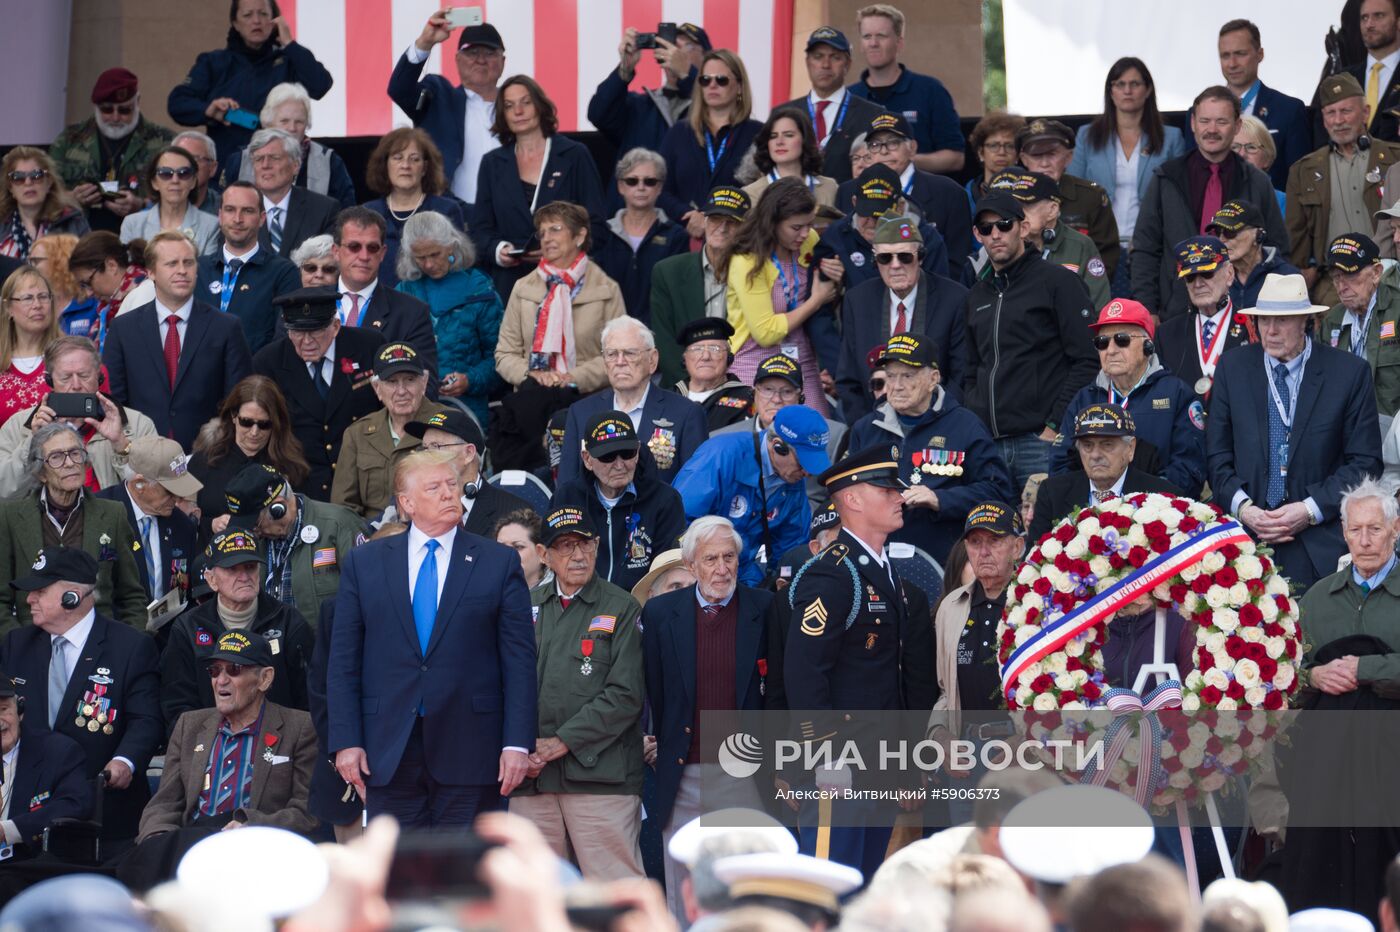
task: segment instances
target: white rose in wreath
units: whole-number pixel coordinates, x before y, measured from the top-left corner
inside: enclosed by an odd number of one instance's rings
[[[1289,585],[1286,579],[1280,575],[1275,574],[1269,578],[1266,584],[1266,592],[1271,595],[1288,595],[1289,591]]]
[[[1056,688],[1063,692],[1067,692],[1077,688],[1072,676],[1067,672],[1054,675],[1054,681]]]
[[[1283,656],[1286,651],[1286,641],[1281,637],[1269,637],[1264,642],[1267,655],[1270,659],[1277,660]]]
[[[1030,563],[1022,566],[1017,578],[1018,582],[1024,585],[1031,585],[1039,576],[1038,572]]]
[[[1036,696],[1033,701],[1033,708],[1037,711],[1046,712],[1053,711],[1059,708],[1059,704],[1057,698],[1053,695],[1049,693],[1043,693]]]
[[[1079,657],[1084,654],[1087,641],[1076,638],[1067,642],[1064,648],[1064,653],[1072,657]]]
[[[1214,792],[1219,790],[1224,784],[1226,780],[1225,776],[1218,771],[1210,774],[1201,780],[1199,787],[1204,792]]]
[[[1079,538],[1085,538],[1092,537],[1102,533],[1103,529],[1099,521],[1096,517],[1089,517],[1078,525]]]
[[[1244,628],[1239,631],[1239,635],[1246,643],[1262,643],[1265,639],[1265,635],[1261,627],[1254,626]]]
[[[1212,576],[1225,566],[1226,561],[1223,555],[1216,550],[1204,556],[1201,561],[1201,570],[1212,575]]]
[[[1186,770],[1180,770],[1171,774],[1168,780],[1170,786],[1178,790],[1184,790],[1192,785],[1192,775]]]
[[[1262,707],[1267,694],[1261,685],[1247,689],[1245,695],[1245,701],[1255,708]]]
[[[1067,658],[1060,653],[1051,656],[1042,661],[1044,672],[1049,673],[1053,678],[1067,673]]]
[[[1233,699],[1227,696],[1227,697],[1221,699],[1216,708],[1220,711],[1235,711],[1238,707],[1238,703]]]
[[[1265,622],[1272,623],[1278,619],[1279,614],[1279,610],[1275,601],[1271,598],[1259,600],[1256,604],[1260,611]]]
[[[1235,661],[1234,670],[1235,680],[1247,690],[1261,685],[1261,678],[1259,666],[1255,661],[1247,658],[1242,658]]]
[[[1251,554],[1242,554],[1235,562],[1235,567],[1241,579],[1248,580],[1260,578],[1263,572],[1261,563],[1257,557]]]
[[[1194,769],[1202,765],[1204,761],[1204,754],[1201,748],[1196,746],[1192,746],[1180,751],[1179,758],[1184,767],[1190,769]]]
[[[1242,582],[1238,582],[1229,589],[1230,604],[1235,605],[1243,605],[1249,602],[1250,596],[1246,585]]]
[[[1240,761],[1243,756],[1243,749],[1237,744],[1230,743],[1225,746],[1217,757],[1225,766],[1232,766]]]
[[[1205,635],[1204,646],[1214,655],[1219,654],[1224,651],[1227,638],[1226,634],[1220,631],[1216,631]]]
[[[1020,646],[1037,634],[1038,626],[1026,625],[1016,629],[1014,637],[1014,642],[1016,646]]]
[[[1063,547],[1056,538],[1052,537],[1040,546],[1042,555],[1046,561],[1053,561],[1059,554],[1063,552]]]
[[[1232,609],[1225,608],[1223,603],[1220,607],[1212,605],[1214,626],[1227,634],[1234,633],[1239,627],[1239,614]],[[1220,587],[1213,587],[1211,591],[1215,592]]]
[[[1065,555],[1072,559],[1083,559],[1088,553],[1088,538],[1081,535],[1076,537],[1065,545]]]
[[[1295,678],[1295,672],[1291,664],[1283,664],[1281,663],[1272,681],[1273,686],[1277,689],[1284,690],[1288,689],[1293,685]]]
[[[1194,692],[1183,697],[1182,704],[1183,711],[1190,713],[1200,710],[1201,704],[1199,695]]]
[[[1206,685],[1215,687],[1223,692],[1228,689],[1229,681],[1225,672],[1218,665],[1207,671],[1203,674]]]
[[[1209,607],[1213,610],[1222,609],[1230,601],[1229,591],[1227,588],[1216,585],[1212,585],[1205,595],[1205,599]],[[1217,621],[1217,627],[1221,627]]]

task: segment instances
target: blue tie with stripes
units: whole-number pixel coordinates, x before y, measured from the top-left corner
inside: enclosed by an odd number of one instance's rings
[[[1270,509],[1276,508],[1284,502],[1286,484],[1284,470],[1287,466],[1284,457],[1288,442],[1288,431],[1276,404],[1269,398],[1268,412],[1269,446],[1267,504]],[[1272,367],[1272,373],[1280,400],[1285,409],[1290,408],[1290,393],[1287,381],[1287,369],[1284,363],[1275,363]]]

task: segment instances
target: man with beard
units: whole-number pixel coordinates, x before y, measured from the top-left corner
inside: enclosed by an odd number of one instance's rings
[[[1364,89],[1368,111],[1367,124],[1372,138],[1400,142],[1400,122],[1393,111],[1400,106],[1400,70],[1397,66],[1397,53],[1400,49],[1400,12],[1393,0],[1365,0],[1358,6],[1362,42],[1367,50],[1365,61],[1346,69]]]
[[[172,133],[165,128],[145,120],[140,111],[140,96],[137,75],[123,68],[111,68],[99,75],[90,94],[95,113],[87,119],[64,128],[50,148],[48,153],[57,165],[64,183],[87,213],[91,229],[118,232],[123,218],[145,206],[142,183],[147,166],[159,151],[171,143]]]

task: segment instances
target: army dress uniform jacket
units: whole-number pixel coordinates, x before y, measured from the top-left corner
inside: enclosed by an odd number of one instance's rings
[[[400,437],[396,446],[390,430],[390,422],[388,410],[381,408],[355,421],[344,433],[332,483],[330,500],[367,518],[378,516],[393,500],[393,464],[399,455],[413,450],[421,445],[420,439],[406,433]],[[443,406],[425,397],[411,419],[422,422],[436,413],[446,410]]]
[[[1089,291],[1093,307],[1101,310],[1111,299],[1110,281],[1107,265],[1094,241],[1088,236],[1061,220],[1052,230],[1044,234],[1046,242],[1042,252],[1043,258],[1070,270],[1079,276]]]
[[[1370,311],[1365,340],[1365,358],[1369,364],[1375,388],[1378,414],[1392,418],[1400,408],[1400,332],[1400,277],[1393,271],[1388,271],[1376,291],[1374,308]],[[1332,347],[1351,352],[1355,335],[1351,324],[1346,321],[1346,309],[1339,304],[1330,309],[1325,316],[1322,336]]]
[[[565,756],[547,764],[539,776],[525,781],[514,795],[524,796],[542,793],[576,793],[606,795],[640,795],[644,773],[640,719],[645,698],[640,608],[630,594],[595,575],[577,592],[566,609],[553,582],[530,591],[537,649],[538,736],[559,738],[569,749]]]
[[[342,327],[329,349],[334,351],[331,380],[327,394],[323,399],[313,382],[308,366],[298,355],[289,338],[278,339],[258,352],[253,360],[253,372],[271,378],[281,390],[287,401],[294,435],[301,441],[311,471],[302,489],[310,496],[322,502],[331,501],[333,476],[344,434],[353,422],[381,407],[371,384],[374,356],[385,340],[374,331]]]

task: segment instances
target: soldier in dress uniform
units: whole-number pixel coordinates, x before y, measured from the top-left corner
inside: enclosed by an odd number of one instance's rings
[[[333,287],[301,288],[273,300],[280,309],[287,333],[258,351],[253,360],[254,373],[272,378],[287,400],[294,435],[300,440],[311,471],[303,487],[312,498],[325,502],[331,500],[331,485],[344,434],[351,423],[381,407],[371,384],[376,355],[386,340],[376,331],[341,326],[335,309],[339,296]]]
[[[862,731],[860,711],[897,711],[906,707],[900,644],[911,621],[902,582],[893,569],[885,548],[886,539],[903,525],[903,491],[908,487],[899,475],[898,449],[891,443],[853,453],[819,475],[840,515],[842,528],[837,540],[805,565],[790,585],[792,614],[786,641],[784,679],[791,709],[828,711],[822,722],[798,721],[802,740],[829,739],[838,746]],[[832,826],[830,799],[804,805],[800,838],[801,852],[853,866],[871,876],[883,860],[895,812],[875,809],[843,814],[840,826]],[[818,785],[849,785],[850,773],[830,772],[818,775]],[[865,827],[848,827],[865,817]]]
[[[735,331],[726,319],[705,317],[692,321],[684,326],[678,336],[687,377],[675,383],[674,389],[677,393],[701,405],[705,412],[710,433],[743,420],[752,414],[754,390],[727,371],[733,357],[728,341]]]

